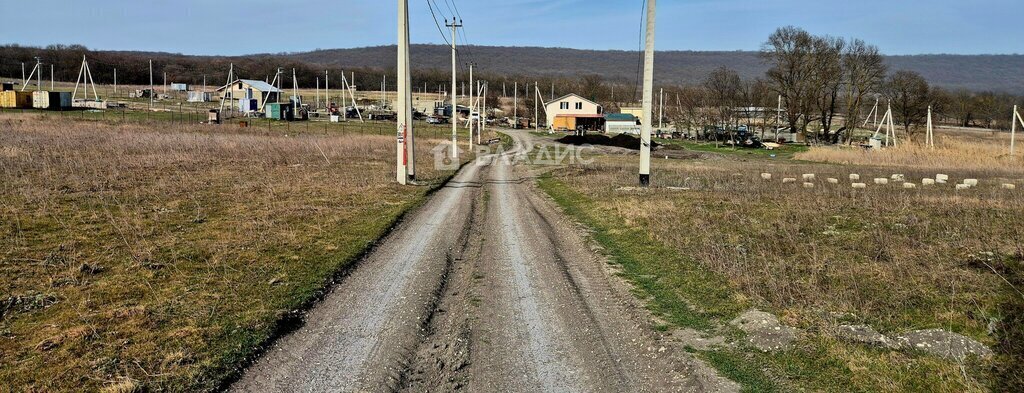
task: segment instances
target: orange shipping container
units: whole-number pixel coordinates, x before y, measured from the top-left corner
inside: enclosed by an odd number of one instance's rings
[[[4,108],[27,109],[31,109],[33,104],[32,92],[9,91],[0,92],[0,107]]]

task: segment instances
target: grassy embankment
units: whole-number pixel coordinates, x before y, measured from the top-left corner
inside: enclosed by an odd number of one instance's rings
[[[0,116],[0,272],[0,385],[23,391],[58,391],[109,390],[202,391],[215,389],[296,311],[316,297],[330,279],[384,234],[403,213],[421,202],[432,187],[399,187],[393,182],[394,137],[352,133],[309,134],[222,127],[102,121],[60,121],[29,116]],[[419,145],[419,178],[437,186],[451,173],[434,172],[429,150],[441,140],[422,139]]]
[[[1024,193],[998,189],[1001,182],[1023,184],[1024,166],[1004,160],[1000,169],[960,169],[962,165],[913,164],[906,159],[871,159],[849,166],[761,158],[742,160],[734,156],[698,161],[655,161],[654,182],[658,185],[690,187],[687,192],[658,188],[641,191],[617,190],[636,183],[635,158],[606,156],[591,164],[561,168],[538,182],[571,216],[595,230],[594,235],[666,325],[660,328],[687,327],[736,339],[742,335],[726,323],[747,308],[755,307],[778,314],[783,322],[806,332],[793,349],[767,354],[742,346],[695,352],[750,391],[790,391],[800,388],[828,391],[909,391],[952,392],[1019,389],[1022,382],[1021,313],[1024,297],[1021,292],[1024,240],[1020,232],[1020,212],[1024,210]],[[993,361],[973,360],[962,364],[924,354],[889,351],[846,342],[836,338],[835,327],[842,323],[869,324],[891,337],[912,329],[941,328],[964,334],[992,346],[998,355]],[[901,172],[913,181],[938,173],[982,178],[982,186],[966,192],[953,192],[952,185],[906,191],[898,184],[853,191],[846,179],[851,172],[869,179]],[[818,181],[814,190],[780,182],[781,176],[798,177],[804,173],[817,173]],[[821,159],[825,153],[815,149],[796,156],[801,159]],[[761,181],[760,172],[774,172],[775,182]],[[826,177],[842,178],[838,186],[823,182]]]

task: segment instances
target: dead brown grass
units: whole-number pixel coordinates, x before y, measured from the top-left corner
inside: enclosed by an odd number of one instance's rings
[[[419,201],[429,188],[393,186],[394,137],[268,133],[233,128],[152,126],[42,120],[5,116],[0,118],[0,381],[6,386],[29,391],[140,390],[202,391],[213,389],[272,332],[277,321],[315,294],[328,278],[381,235],[398,216]],[[427,156],[434,142],[421,138],[419,179],[437,182],[448,174],[434,171]]]
[[[1024,206],[1024,193],[999,189],[1004,181],[1024,185],[1021,175],[978,165],[969,169],[956,165],[942,169],[956,181],[968,177],[981,177],[981,187],[965,192],[954,192],[952,185],[904,191],[899,183],[853,191],[847,177],[856,172],[870,183],[872,178],[901,173],[912,181],[936,175],[931,163],[894,158],[883,165],[878,158],[866,160],[856,151],[854,166],[759,159],[718,158],[696,161],[655,161],[654,178],[657,185],[689,188],[685,191],[657,188],[646,191],[623,191],[618,188],[636,182],[636,163],[634,158],[602,157],[593,165],[572,167],[555,173],[557,180],[593,200],[596,213],[618,218],[629,228],[644,228],[652,237],[726,279],[740,293],[760,307],[775,311],[785,322],[828,337],[831,328],[841,323],[867,323],[890,335],[916,329],[936,327],[962,333],[993,346],[999,338],[991,328],[1008,319],[1003,302],[1014,291],[985,264],[996,264],[1003,273],[1007,262],[1021,257],[1024,244],[1019,222]],[[977,390],[977,380],[988,380],[984,372],[971,371],[965,380],[958,365],[898,355],[884,355],[833,342],[840,347],[825,349],[830,361],[868,364],[848,371],[856,383],[850,390],[901,391],[926,388],[930,391]],[[818,175],[814,190],[780,182],[783,177],[799,177],[807,172]],[[774,173],[774,182],[762,181],[760,172]],[[841,178],[840,185],[828,185],[827,177]],[[799,371],[790,362],[779,366]],[[837,388],[824,383],[815,388]],[[690,274],[680,265],[678,274]]]
[[[954,133],[938,133],[935,149],[926,147],[921,143],[905,143],[878,151],[873,151],[855,147],[813,147],[809,151],[797,154],[796,158],[802,160],[854,165],[883,166],[901,168],[911,168],[935,170],[960,170],[981,171],[992,174],[998,173],[1019,174],[1024,173],[1024,149],[1018,149],[1015,156],[1009,156],[1009,137],[1004,134],[993,134],[975,131]]]

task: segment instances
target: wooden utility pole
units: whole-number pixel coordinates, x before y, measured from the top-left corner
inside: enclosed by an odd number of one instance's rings
[[[451,158],[454,162],[458,162],[457,130],[458,120],[457,101],[455,97],[458,90],[457,75],[457,53],[456,49],[457,43],[457,29],[464,26],[460,21],[457,22],[454,16],[451,22],[445,24],[452,29],[452,86],[451,103],[452,143]]]
[[[655,38],[656,0],[648,0],[646,32],[646,41],[644,69],[643,103],[642,103],[644,119],[641,134],[641,154],[639,182],[642,187],[648,187],[650,182],[652,117],[653,107],[653,87],[655,47]]]

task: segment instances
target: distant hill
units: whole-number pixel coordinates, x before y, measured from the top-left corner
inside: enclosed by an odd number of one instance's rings
[[[582,50],[554,48],[471,46],[461,50],[462,60],[476,62],[481,70],[509,74],[564,76],[586,74],[599,74],[610,80],[635,81],[638,59],[638,52]],[[935,85],[947,88],[1024,94],[1024,55],[941,55],[888,56],[887,60],[893,70],[910,70],[918,72]],[[681,83],[699,83],[711,71],[721,66],[727,66],[737,71],[745,78],[761,77],[767,69],[757,52],[743,51],[719,52],[663,51],[657,53],[657,79],[662,82]],[[303,61],[340,67],[394,68],[396,50],[394,46],[324,50],[287,55]],[[434,68],[443,70],[450,68],[450,51],[447,46],[429,45],[415,45],[410,49],[415,68]]]
[[[123,51],[93,51],[80,46],[37,48],[3,45],[0,49],[0,76],[20,78],[21,62],[28,63],[30,69],[36,55],[56,65],[56,77],[61,80],[75,80],[83,54],[89,58],[98,83],[108,83],[114,67],[118,68],[120,81],[125,83],[148,84],[148,60],[153,60],[158,83],[165,71],[172,80],[201,84],[204,74],[212,77],[210,84],[221,83],[231,62],[240,74],[250,78],[262,79],[273,75],[278,67],[288,70],[296,68],[301,85],[312,85],[316,76],[322,76],[324,67],[358,72],[359,84],[378,87],[382,71],[389,70],[393,82],[397,47],[391,46],[322,50],[300,53],[266,54],[226,57]],[[477,62],[481,74],[489,78],[530,81],[535,77],[575,77],[592,73],[623,84],[633,84],[637,77],[639,56],[637,52],[584,50],[557,48],[470,46],[460,48],[461,62]],[[998,92],[1024,95],[1024,55],[919,55],[886,57],[893,70],[916,70],[933,84],[947,88]],[[718,67],[729,66],[746,79],[762,77],[767,68],[757,52],[746,51],[718,52],[663,51],[658,53],[656,78],[660,83],[691,84],[701,83],[707,74]],[[451,49],[442,45],[414,45],[410,48],[417,82],[445,83],[451,66]],[[340,84],[338,73],[332,73],[332,87]]]

